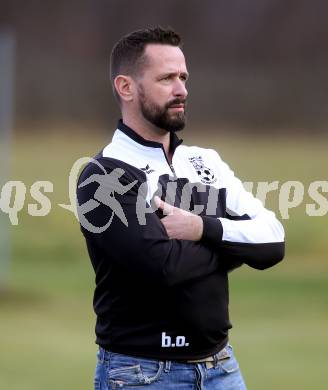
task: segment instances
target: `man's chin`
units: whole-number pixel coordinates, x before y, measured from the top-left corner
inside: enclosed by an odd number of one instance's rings
[[[168,122],[167,131],[173,132],[177,132],[183,130],[185,126],[186,122],[186,118],[184,114],[185,113],[175,113]]]
[[[186,120],[184,113],[174,113],[170,114],[166,113],[166,115],[161,117],[156,117],[158,118],[148,116],[144,114],[144,118],[152,124],[161,129],[167,132],[177,132],[183,130],[185,126]]]
[[[169,122],[158,124],[156,124],[159,128],[167,132],[168,133],[173,132],[175,133],[183,130],[185,126],[185,122],[181,123],[182,122],[175,122],[171,121]]]
[[[178,132],[183,130],[185,126],[185,122],[182,123],[180,122],[176,123],[171,123],[170,126],[167,127],[167,131],[170,132]]]

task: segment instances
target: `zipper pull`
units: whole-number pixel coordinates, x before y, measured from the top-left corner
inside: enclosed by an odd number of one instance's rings
[[[175,170],[172,163],[171,165],[170,163],[170,168],[175,177],[177,177]]]

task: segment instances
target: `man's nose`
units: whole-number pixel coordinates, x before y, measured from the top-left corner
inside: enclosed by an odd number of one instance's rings
[[[188,94],[188,92],[186,88],[185,81],[181,80],[182,79],[177,79],[175,83],[174,84],[174,88],[173,92],[174,96],[179,97],[186,98]]]

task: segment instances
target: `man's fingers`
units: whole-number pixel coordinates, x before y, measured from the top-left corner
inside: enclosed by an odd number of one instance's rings
[[[175,207],[171,205],[162,200],[157,196],[155,196],[154,199],[155,204],[158,209],[162,210],[165,215],[169,215],[173,214],[174,208]]]
[[[154,202],[157,208],[162,210],[164,206],[163,207],[162,203],[165,203],[157,196],[154,197]]]

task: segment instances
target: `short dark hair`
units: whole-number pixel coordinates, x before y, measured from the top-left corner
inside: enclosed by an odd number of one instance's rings
[[[114,85],[114,80],[116,76],[120,74],[133,75],[137,74],[145,63],[144,51],[147,44],[160,44],[181,47],[182,43],[181,36],[170,27],[165,29],[159,26],[153,28],[137,30],[121,38],[113,47],[110,58],[110,77],[114,94],[119,99],[117,92]]]

